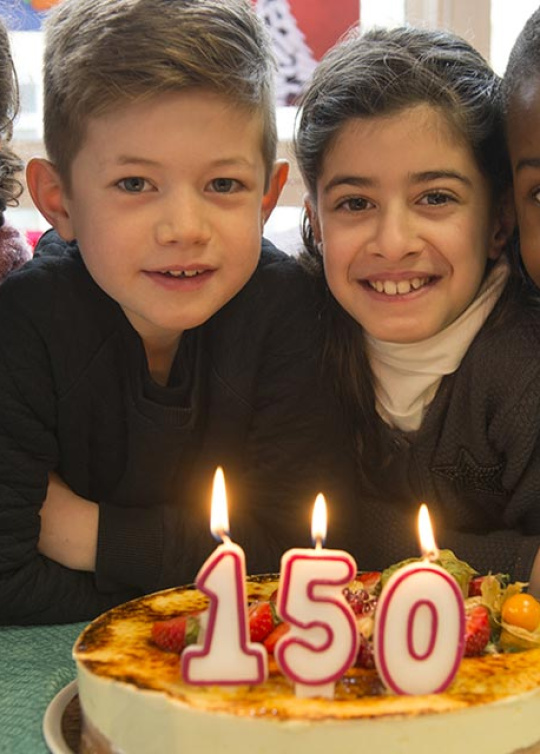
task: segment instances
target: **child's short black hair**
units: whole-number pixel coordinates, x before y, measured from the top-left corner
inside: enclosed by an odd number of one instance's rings
[[[506,108],[513,93],[520,87],[523,82],[540,75],[540,7],[529,18],[518,36],[510,54],[503,80],[503,95]]]

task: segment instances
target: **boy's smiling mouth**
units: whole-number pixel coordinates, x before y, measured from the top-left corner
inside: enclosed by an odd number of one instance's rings
[[[192,278],[204,273],[207,270],[170,270],[162,272],[162,274],[173,277],[179,278],[183,277]]]

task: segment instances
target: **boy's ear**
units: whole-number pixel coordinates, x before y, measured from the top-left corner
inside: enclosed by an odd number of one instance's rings
[[[304,197],[304,208],[308,218],[313,234],[314,239],[317,244],[322,241],[322,236],[319,222],[317,212],[310,197],[307,193]]]
[[[50,161],[40,158],[34,158],[29,161],[26,171],[26,180],[29,192],[36,207],[64,240],[70,241],[75,238],[70,216],[66,204],[63,183],[55,167]]]
[[[274,168],[269,182],[269,186],[262,200],[262,211],[264,222],[268,220],[279,199],[280,195],[287,180],[289,172],[289,163],[285,160],[277,160],[274,165]]]
[[[495,219],[491,249],[489,254],[489,258],[494,259],[498,259],[514,231],[516,226],[516,218],[515,207],[513,199],[513,194],[510,189],[501,199],[497,214]]]

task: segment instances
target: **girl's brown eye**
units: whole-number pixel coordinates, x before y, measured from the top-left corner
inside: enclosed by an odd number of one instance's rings
[[[424,197],[425,203],[431,206],[436,206],[443,205],[449,202],[452,199],[446,193],[440,192],[433,192],[428,194]]]
[[[343,200],[339,205],[339,206],[353,212],[358,211],[362,211],[366,209],[369,205],[368,201],[361,197],[354,197]]]

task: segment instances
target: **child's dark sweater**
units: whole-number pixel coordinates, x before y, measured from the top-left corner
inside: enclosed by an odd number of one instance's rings
[[[308,545],[311,507],[317,490],[326,490],[336,522],[346,518],[336,512],[340,505],[339,444],[333,436],[331,404],[319,377],[320,356],[311,286],[296,262],[266,243],[259,267],[244,289],[206,324],[183,335],[168,387],[157,386],[149,376],[142,342],[120,309],[91,279],[76,248],[57,245],[53,234],[48,252],[11,275],[0,288],[0,623],[62,622],[88,619],[107,608],[137,594],[191,581],[215,544],[209,530],[210,492],[215,466],[224,465],[229,497],[232,536],[245,548],[249,572],[277,570],[285,547]],[[69,570],[37,553],[41,510],[50,471],[56,471],[75,493],[101,504],[96,574]]]
[[[471,345],[456,372],[444,378],[419,430],[407,433],[392,429],[379,420],[383,450],[364,467],[371,482],[358,493],[367,526],[359,530],[358,549],[373,567],[383,567],[397,560],[419,554],[416,530],[416,516],[420,502],[426,502],[434,519],[438,544],[451,549],[481,572],[496,571],[511,574],[514,579],[528,580],[536,552],[540,546],[540,313],[538,305],[527,299],[524,291],[523,297],[510,304],[505,295]]]

